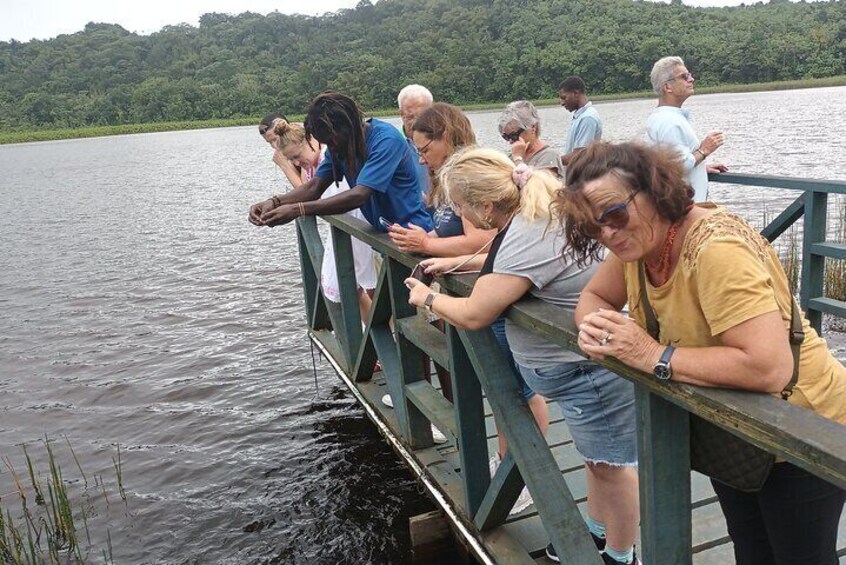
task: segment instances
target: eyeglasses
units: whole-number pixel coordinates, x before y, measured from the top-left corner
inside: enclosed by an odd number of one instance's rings
[[[270,128],[269,126],[263,125],[259,127],[259,132],[263,137]]]
[[[689,72],[686,72],[675,76],[665,82],[671,82],[680,78],[684,80],[686,82],[695,78],[693,74]]]
[[[435,138],[431,139],[421,147],[417,148],[417,151],[419,155],[424,155],[428,152],[428,148],[434,140],[434,139]]]
[[[501,134],[503,139],[508,142],[512,143],[516,142],[519,138],[521,134],[525,132],[525,128],[520,128],[508,134],[504,133]]]
[[[584,235],[592,239],[598,239],[601,233],[602,227],[606,226],[612,229],[619,230],[625,228],[629,222],[630,218],[628,206],[639,192],[634,190],[624,202],[613,205],[603,211],[601,215],[593,219],[593,222],[582,224],[581,229]]]

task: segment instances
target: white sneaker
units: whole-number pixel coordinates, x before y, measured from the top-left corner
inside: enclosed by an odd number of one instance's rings
[[[443,444],[447,442],[447,438],[434,424],[431,425],[431,429],[433,437],[433,442],[436,444]]]
[[[391,397],[390,394],[385,394],[382,398],[381,400],[384,405],[390,408],[393,408],[393,402]]]
[[[509,511],[509,515],[513,515],[521,512],[533,504],[533,500],[525,485],[511,510]],[[498,453],[496,453],[489,459],[489,467],[491,478],[495,475],[501,463]]]

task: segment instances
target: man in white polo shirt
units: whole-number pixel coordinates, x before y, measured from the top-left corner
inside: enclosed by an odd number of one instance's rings
[[[659,98],[658,106],[652,112],[647,121],[646,139],[650,143],[669,146],[677,151],[686,169],[686,178],[695,192],[694,200],[699,203],[708,199],[708,172],[727,172],[727,166],[716,163],[706,167],[705,160],[724,143],[724,133],[717,131],[709,133],[700,141],[691,125],[689,112],[680,108],[686,100],[694,94],[694,77],[688,70],[680,57],[664,57],[654,64],[650,77],[653,88]]]

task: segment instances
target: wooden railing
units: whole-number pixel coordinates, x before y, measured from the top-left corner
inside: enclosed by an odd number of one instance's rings
[[[326,217],[332,231],[342,299],[340,305],[324,300],[319,285],[323,248],[314,217],[296,220],[309,330],[325,347],[354,383],[370,380],[376,359],[380,359],[405,445],[414,450],[432,445],[430,422],[454,438],[460,454],[462,487],[461,518],[482,532],[501,526],[525,483],[534,497],[535,506],[563,562],[597,564],[602,562],[585,528],[577,504],[527,406],[518,393],[508,367],[490,330],[469,331],[447,326],[444,334],[422,320],[408,303],[408,291],[403,282],[420,258],[398,251],[383,234],[348,216]],[[704,388],[657,380],[611,359],[602,364],[635,383],[637,412],[641,510],[641,551],[648,560],[682,565],[692,563],[691,506],[688,422],[690,412],[711,421],[740,437],[839,486],[846,488],[846,427],[765,394]],[[822,296],[824,257],[846,258],[846,246],[825,242],[827,194],[846,194],[846,183],[746,175],[724,174],[711,176],[711,181],[800,190],[805,193],[762,231],[772,240],[805,214],[801,303],[819,330],[821,311],[846,315],[846,304]],[[566,310],[529,298],[513,305],[505,313],[513,322],[560,346],[578,352],[570,314]],[[370,244],[383,258],[370,316],[363,331],[357,301],[350,235]],[[483,390],[499,426],[509,443],[509,452],[493,480],[489,474],[483,406]],[[450,403],[424,378],[423,353],[451,372],[454,403]],[[442,292],[463,296],[470,294],[475,275],[439,277]]]

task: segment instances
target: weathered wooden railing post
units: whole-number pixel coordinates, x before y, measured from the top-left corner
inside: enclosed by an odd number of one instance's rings
[[[651,563],[671,563],[675,565],[689,565],[692,561],[690,549],[692,544],[691,499],[689,452],[689,412],[654,394],[643,386],[635,385],[638,434],[639,479],[642,551]]]
[[[456,329],[450,325],[446,325],[446,331],[452,378],[454,409],[458,433],[457,439],[463,472],[466,512],[471,516],[475,516],[481,504],[490,483],[487,442],[482,399],[482,388]]]
[[[409,341],[402,331],[395,331],[397,349],[400,362],[400,373],[393,375],[388,372],[386,377],[395,408],[400,408],[398,415],[403,431],[412,447],[424,447],[432,445],[432,434],[430,424],[419,408],[409,401],[406,394],[406,387],[418,382],[425,381],[423,356],[422,351]],[[404,281],[410,274],[410,268],[386,256],[388,262],[387,273],[395,325],[399,324],[402,319],[416,316],[416,308],[408,304],[409,293]]]
[[[346,361],[351,370],[354,366],[359,353],[362,339],[361,316],[359,306],[358,288],[356,280],[355,263],[352,248],[351,236],[346,232],[330,224],[334,249],[333,250],[341,300],[340,305],[342,324],[340,328],[336,327],[336,332],[340,331],[343,338],[341,342]]]
[[[313,330],[331,329],[331,323],[322,295],[320,283],[320,270],[322,263],[322,247],[317,229],[315,217],[305,217],[296,220],[297,240],[303,285],[304,299],[308,327]]]
[[[825,256],[816,253],[814,249],[815,245],[824,243],[826,239],[827,213],[828,194],[823,192],[810,191],[805,194],[806,199],[804,216],[802,272],[800,289],[801,305],[807,316],[810,323],[819,333],[821,329],[822,312],[809,307],[812,299],[823,296],[824,292],[825,264]]]

